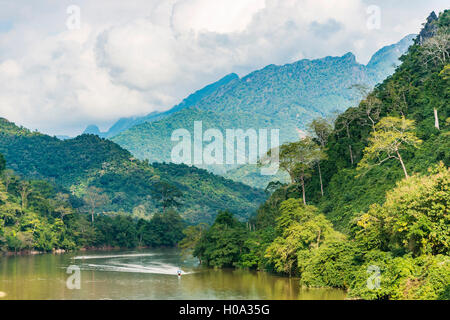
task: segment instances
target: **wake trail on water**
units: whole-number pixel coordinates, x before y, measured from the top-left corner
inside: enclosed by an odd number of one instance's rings
[[[174,266],[165,264],[156,265],[152,266],[146,266],[131,264],[104,265],[98,264],[87,264],[88,267],[99,271],[122,272],[142,273],[151,274],[177,275],[178,268]],[[189,272],[183,272],[183,274],[189,274]]]
[[[78,260],[97,259],[101,259],[118,258],[137,257],[153,256],[156,255],[152,253],[149,253],[145,254],[131,254],[111,255],[95,255],[77,256],[72,259]]]
[[[150,274],[177,275],[178,269],[180,268],[172,264],[156,261],[150,261],[144,266],[140,260],[139,263],[123,263],[129,258],[150,257],[156,255],[152,253],[147,253],[145,254],[127,254],[105,255],[95,255],[77,256],[72,259],[76,260],[111,259],[102,263],[87,263],[81,266],[85,268],[85,269],[98,271],[121,272],[141,273]],[[182,271],[182,274],[188,274],[192,272],[189,272]]]

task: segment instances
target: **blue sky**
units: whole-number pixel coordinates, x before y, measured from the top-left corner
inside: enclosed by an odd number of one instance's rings
[[[439,12],[446,8],[446,1],[436,0],[425,1],[387,0],[377,1],[355,0],[106,0],[88,1],[43,0],[0,1],[0,115],[27,127],[51,134],[75,135],[81,133],[87,124],[94,123],[105,129],[120,117],[146,114],[156,110],[164,110],[176,104],[190,93],[232,72],[242,75],[269,64],[285,64],[304,58],[318,58],[330,55],[339,56],[351,51],[361,63],[366,63],[372,54],[383,46],[395,43],[408,34],[419,32],[421,25],[432,10]]]

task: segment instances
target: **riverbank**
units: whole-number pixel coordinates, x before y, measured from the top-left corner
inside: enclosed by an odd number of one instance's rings
[[[53,254],[62,254],[74,252],[103,251],[113,251],[134,250],[157,249],[175,249],[178,247],[171,247],[163,246],[155,247],[145,246],[141,246],[130,248],[119,247],[107,246],[103,246],[99,247],[84,247],[76,249],[71,250],[61,249],[54,249],[51,251],[39,251],[31,249],[32,250],[24,250],[15,252],[11,251],[0,252],[0,256],[23,256],[32,255]]]

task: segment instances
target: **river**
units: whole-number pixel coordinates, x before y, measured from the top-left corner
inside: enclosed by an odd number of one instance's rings
[[[277,276],[269,273],[243,270],[216,270],[200,267],[194,258],[181,258],[178,249],[149,249],[144,250],[110,251],[90,251],[74,253],[0,257],[0,299],[117,299],[233,299],[244,300],[248,299],[303,300],[337,300],[345,298],[345,292],[333,289],[300,289],[297,279]],[[78,272],[80,289],[73,288],[77,283],[76,278]],[[73,273],[67,274],[68,266],[72,266]],[[182,269],[182,276],[178,277],[176,272]],[[67,282],[71,285],[72,289],[68,289]]]

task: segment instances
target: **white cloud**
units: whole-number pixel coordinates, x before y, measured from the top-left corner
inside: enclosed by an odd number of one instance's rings
[[[284,64],[303,58],[317,58],[329,55],[341,55],[349,51],[355,52],[360,62],[367,62],[371,55],[382,46],[398,41],[407,34],[419,31],[420,25],[432,9],[441,10],[445,8],[444,1],[400,1],[398,6],[389,1],[339,0],[191,0],[78,1],[81,11],[81,29],[71,31],[66,28],[66,8],[73,3],[66,0],[57,2],[46,0],[39,7],[31,1],[5,5],[0,16],[0,115],[23,125],[53,134],[78,134],[88,123],[98,123],[104,129],[119,117],[143,114],[171,107],[190,93],[230,72],[237,72],[242,75],[271,63]],[[367,30],[367,7],[373,4],[381,6],[381,30]]]
[[[252,19],[254,14],[261,10],[265,7],[265,0],[218,0],[214,1],[208,0],[185,0],[175,2],[172,11],[172,24],[176,32],[183,33],[187,31],[202,32],[214,32],[224,34],[234,32],[243,32]]]
[[[4,62],[0,64],[0,75],[4,77],[5,81],[7,79],[14,79],[18,77],[21,73],[21,68],[19,64],[16,61],[12,60],[5,60]]]

